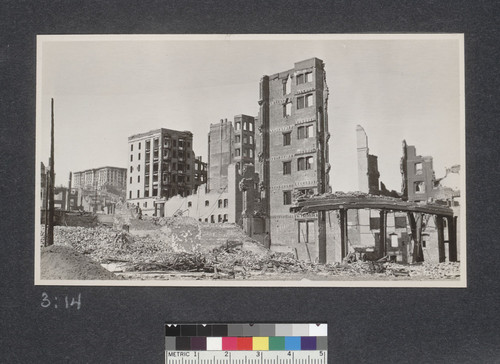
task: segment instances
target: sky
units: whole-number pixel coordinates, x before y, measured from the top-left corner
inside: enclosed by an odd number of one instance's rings
[[[37,159],[47,165],[50,151],[50,99],[55,98],[55,159],[56,185],[67,185],[69,173],[104,166],[128,167],[128,136],[162,127],[193,132],[193,150],[207,162],[207,137],[210,124],[242,114],[257,116],[259,82],[261,77],[294,68],[294,63],[314,57],[324,60],[329,93],[328,112],[330,137],[330,180],[333,191],[358,191],[356,143],[356,125],[362,125],[368,136],[370,153],[378,156],[380,179],[390,189],[401,190],[400,164],[402,139],[417,147],[417,154],[433,156],[436,178],[444,176],[446,168],[460,163],[463,156],[463,53],[461,37],[420,35],[402,36],[373,35],[239,36],[221,35],[217,36],[39,36],[37,55]],[[459,187],[460,177],[453,175],[443,181],[444,186]]]

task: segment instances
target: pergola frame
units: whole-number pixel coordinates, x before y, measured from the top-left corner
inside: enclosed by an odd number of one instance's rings
[[[353,196],[323,195],[297,200],[290,210],[296,213],[311,213],[338,210],[340,217],[341,245],[341,256],[343,260],[348,254],[348,235],[347,212],[351,209],[375,209],[380,211],[380,234],[379,249],[384,257],[387,252],[387,241],[386,237],[388,212],[404,212],[408,214],[412,236],[414,241],[413,262],[423,261],[422,252],[422,223],[424,214],[436,215],[436,226],[438,233],[438,241],[439,261],[443,263],[446,259],[445,253],[444,228],[443,219],[447,219],[448,227],[449,261],[457,261],[456,219],[450,207],[436,204],[410,202],[395,198],[382,196],[362,195]],[[326,251],[326,234],[320,234],[318,238],[319,244],[319,251]],[[320,263],[326,263],[326,255],[320,254],[319,259]]]

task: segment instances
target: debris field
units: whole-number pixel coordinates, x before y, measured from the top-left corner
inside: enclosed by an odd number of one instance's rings
[[[258,242],[246,236],[236,225],[203,223],[191,218],[170,218],[168,219],[152,219],[142,223],[141,229],[127,231],[113,227],[103,226],[91,227],[78,227],[56,226],[54,230],[55,245],[66,246],[100,264],[119,265],[121,273],[128,272],[139,273],[165,272],[176,273],[200,272],[202,278],[215,279],[258,279],[265,276],[281,279],[287,275],[317,276],[325,280],[329,277],[343,279],[417,279],[434,280],[457,279],[460,275],[460,263],[451,263],[404,265],[387,262],[356,261],[349,263],[322,264],[297,260],[293,254],[269,251]],[[122,277],[131,278],[137,276],[121,274]],[[43,247],[43,228],[41,236]],[[155,279],[163,277],[156,274]]]

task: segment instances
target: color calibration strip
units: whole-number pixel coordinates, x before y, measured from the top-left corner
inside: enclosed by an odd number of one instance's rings
[[[165,324],[165,356],[167,364],[300,364],[327,364],[327,324],[260,324]]]

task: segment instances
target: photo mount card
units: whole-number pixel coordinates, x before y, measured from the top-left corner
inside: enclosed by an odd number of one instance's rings
[[[466,287],[464,55],[463,34],[324,35],[46,35],[37,37],[37,136],[35,234],[35,285],[168,286],[433,287]],[[70,256],[73,260],[68,268],[58,263]]]

